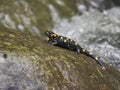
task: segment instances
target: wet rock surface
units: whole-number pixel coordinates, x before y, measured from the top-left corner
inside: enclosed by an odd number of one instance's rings
[[[0,26],[0,89],[3,90],[11,90],[9,89],[16,90],[49,90],[53,89],[58,90],[75,90],[73,89],[80,90],[120,90],[120,72],[118,71],[114,68],[104,63],[106,70],[103,70],[100,68],[98,66],[93,60],[86,56],[81,54],[76,54],[75,52],[60,48],[49,45],[46,41],[40,39],[40,38],[20,32],[17,30],[12,30],[5,28],[2,26]]]

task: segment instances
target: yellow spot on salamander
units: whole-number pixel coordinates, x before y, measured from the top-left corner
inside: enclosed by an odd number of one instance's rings
[[[77,45],[79,44],[75,42],[76,47]]]
[[[61,39],[63,39],[62,35],[60,38]]]
[[[98,57],[95,57],[96,60],[98,60]]]
[[[89,54],[92,55],[91,51]]]
[[[68,46],[70,46],[69,43]]]
[[[81,50],[84,52],[87,50],[83,49]]]
[[[64,40],[65,43],[67,40]]]
[[[56,34],[52,34],[51,37],[56,37],[57,35]]]

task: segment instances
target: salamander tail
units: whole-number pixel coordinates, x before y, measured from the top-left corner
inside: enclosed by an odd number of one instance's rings
[[[99,57],[95,57],[95,59],[94,59],[99,66],[103,69],[105,69],[104,65],[102,63],[98,58]]]
[[[95,60],[98,65],[103,69],[105,69],[104,65],[102,63],[98,58],[99,57],[94,56],[94,55],[83,48],[82,49],[81,53],[82,53],[91,58]]]

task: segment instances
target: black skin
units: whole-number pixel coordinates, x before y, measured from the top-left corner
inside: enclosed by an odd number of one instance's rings
[[[76,51],[79,55],[80,53],[84,54],[89,57],[95,60],[98,65],[103,69],[105,69],[105,68],[101,62],[99,60],[98,62],[98,57],[94,56],[94,55],[83,48],[81,48],[79,44],[73,40],[69,38],[58,35],[51,31],[46,31],[45,34],[48,38],[49,39],[48,42],[53,45],[56,46],[68,49],[74,51]]]

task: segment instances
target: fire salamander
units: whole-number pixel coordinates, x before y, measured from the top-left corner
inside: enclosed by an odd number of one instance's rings
[[[80,46],[78,43],[73,40],[69,38],[58,35],[51,31],[46,31],[45,34],[48,38],[48,42],[53,45],[56,46],[62,47],[67,49],[75,51],[79,54],[80,53],[84,54],[89,57],[90,57],[95,60],[98,65],[103,69],[105,69],[105,68],[101,62],[99,61],[98,57],[94,56],[93,54],[89,52],[85,49],[81,47]]]

